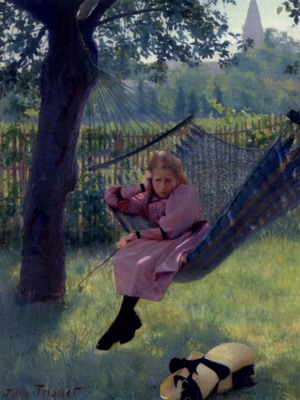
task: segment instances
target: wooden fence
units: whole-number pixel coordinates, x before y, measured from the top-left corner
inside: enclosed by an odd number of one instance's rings
[[[36,131],[35,126],[14,125],[10,126],[0,125],[0,241],[9,240],[20,236],[22,228],[21,211],[29,172],[32,147]],[[96,165],[107,161],[125,149],[133,149],[145,144],[154,136],[155,132],[149,131],[144,131],[134,137],[127,134],[117,133],[113,135],[100,135],[93,131],[85,130],[80,136],[77,150],[79,165],[79,175],[83,178],[87,165]],[[217,126],[214,121],[215,129],[211,129],[223,140],[237,146],[244,147],[263,145],[268,142],[274,131],[279,132],[286,121],[285,116],[271,115],[263,119],[249,122],[242,122],[233,126]],[[104,176],[105,183],[114,182],[117,175],[121,173],[119,165],[115,165],[105,171]],[[145,165],[150,153],[147,151],[138,153],[134,156],[136,165]],[[180,132],[172,136],[173,144],[180,140]]]
[[[249,121],[244,121],[234,124],[234,126],[229,126],[225,124],[221,126],[216,125],[215,133],[224,141],[236,146],[243,147],[250,147],[263,146],[268,144],[272,138],[277,136],[288,120],[284,115],[280,114],[280,115],[274,114],[276,115],[268,115],[258,119]]]

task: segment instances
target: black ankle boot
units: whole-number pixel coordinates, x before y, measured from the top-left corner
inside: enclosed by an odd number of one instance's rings
[[[99,340],[96,346],[97,350],[109,350],[112,346],[114,344],[118,342],[122,344],[126,343],[133,339],[135,335],[135,331],[140,328],[142,324],[138,315],[134,310],[130,312],[119,315],[108,330]]]
[[[96,346],[97,350],[109,350],[112,346],[113,344],[118,342],[120,339],[120,335],[123,329],[124,323],[126,317],[123,313],[119,313],[115,320],[114,321],[106,332],[99,340]]]
[[[134,312],[130,317],[126,323],[126,324],[120,335],[120,344],[124,344],[132,340],[135,335],[136,330],[138,330],[142,325],[142,323],[137,313],[134,310]]]
[[[110,349],[115,342],[116,344],[119,340],[119,336],[117,336],[113,334],[108,330],[99,340],[96,345],[96,349],[106,351]]]

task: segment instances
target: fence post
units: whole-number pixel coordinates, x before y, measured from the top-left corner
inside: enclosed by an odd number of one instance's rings
[[[233,135],[234,133],[234,142],[235,146],[240,146],[240,142],[239,129],[237,122],[235,125],[234,131]]]

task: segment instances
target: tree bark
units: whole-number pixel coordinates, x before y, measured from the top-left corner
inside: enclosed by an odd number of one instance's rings
[[[76,146],[82,115],[91,88],[96,78],[96,69],[91,59],[92,55],[88,44],[80,33],[76,18],[68,16],[56,22],[53,29],[49,28],[49,52],[43,64],[41,75],[41,106],[38,125],[38,132],[33,151],[31,170],[24,203],[24,230],[21,273],[20,277],[19,292],[21,301],[30,302],[60,299],[64,296],[66,275],[65,270],[64,221],[65,202],[68,193],[74,189],[77,181],[77,173]]]

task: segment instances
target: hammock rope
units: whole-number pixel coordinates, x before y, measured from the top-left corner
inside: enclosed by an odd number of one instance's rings
[[[158,134],[155,138],[151,140],[147,143],[135,149],[106,162],[92,166],[89,168],[92,172],[98,169],[106,168],[114,164],[122,161],[147,149],[157,143],[166,138],[187,125],[192,121],[194,115],[190,115],[185,119],[172,128],[162,133]]]
[[[120,84],[120,82],[106,74],[102,72],[100,73],[104,76],[102,78],[104,81],[104,86],[109,90],[115,95],[115,99],[121,100],[122,106],[126,108],[126,104],[136,107],[141,105],[140,102],[141,100],[138,95],[135,89],[124,83]],[[143,104],[142,104],[146,111],[148,117],[147,120],[151,127],[151,121],[158,123],[164,124],[168,122],[170,118],[171,111],[164,107],[160,105],[159,109],[153,104],[153,100],[144,95],[142,100]],[[128,112],[132,111],[129,106],[127,109]],[[134,118],[132,114],[128,114],[130,118]],[[153,129],[157,126],[152,125]],[[151,114],[151,120],[148,119]],[[141,117],[138,115],[138,119]],[[115,103],[118,104],[118,102]]]
[[[164,107],[157,108],[157,105],[153,105],[153,100],[146,96],[141,100],[136,90],[125,84],[117,81],[99,69],[99,75],[98,82],[91,94],[90,100],[90,105],[93,110],[93,119],[98,119],[97,124],[103,128],[110,124],[117,130],[124,132],[132,132],[143,129],[142,123],[146,125],[148,129],[158,130],[162,130],[165,125],[171,121],[174,117],[173,113]],[[144,116],[138,111],[141,106],[144,110]]]

